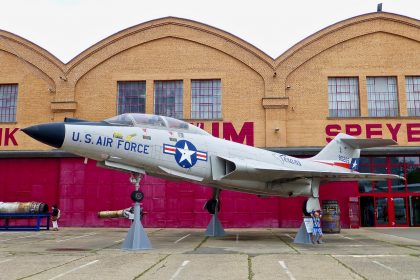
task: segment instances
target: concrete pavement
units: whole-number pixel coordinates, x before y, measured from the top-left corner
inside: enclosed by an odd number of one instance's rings
[[[358,229],[344,230],[339,234],[325,234],[325,244],[315,245],[295,245],[293,239],[297,230],[293,229],[227,229],[227,236],[219,238],[205,238],[202,229],[146,229],[153,246],[152,250],[133,252],[120,250],[122,241],[128,229],[104,228],[63,228],[57,232],[0,232],[0,279],[152,279],[256,279],[381,279],[420,279],[420,228],[398,229]]]

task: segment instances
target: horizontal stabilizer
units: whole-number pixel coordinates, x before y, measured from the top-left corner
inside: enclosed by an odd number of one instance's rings
[[[286,180],[302,178],[319,178],[324,181],[363,181],[367,180],[378,181],[385,181],[389,179],[396,180],[405,180],[404,177],[392,174],[361,173],[344,170],[342,172],[311,170],[299,170],[281,167],[280,166],[255,160],[231,158],[211,157],[214,180],[222,180],[226,179],[233,180],[257,180],[267,182],[278,180]]]
[[[360,149],[378,147],[388,146],[392,145],[396,145],[399,144],[395,141],[391,139],[385,139],[373,138],[367,139],[347,138],[341,138],[341,141],[345,143],[355,149]]]

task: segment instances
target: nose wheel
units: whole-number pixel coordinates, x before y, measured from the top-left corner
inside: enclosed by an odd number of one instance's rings
[[[133,202],[141,202],[144,198],[144,193],[142,191],[138,190],[134,191],[133,191],[130,196]]]

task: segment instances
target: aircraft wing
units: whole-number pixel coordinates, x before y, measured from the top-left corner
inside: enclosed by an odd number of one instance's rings
[[[326,181],[385,181],[389,179],[396,180],[405,180],[405,178],[398,175],[390,174],[363,173],[353,172],[335,172],[321,171],[317,171],[287,170],[277,170],[257,169],[262,173],[267,175],[267,178],[273,178],[270,181],[287,178],[319,178]]]
[[[367,180],[378,181],[386,181],[387,179],[400,180],[405,180],[405,178],[397,175],[391,174],[360,173],[352,171],[334,172],[326,171],[306,170],[290,169],[281,167],[276,165],[255,160],[230,158],[217,156],[211,159],[212,163],[213,179],[218,180],[224,179],[235,180],[254,180],[266,182],[269,182],[277,180],[291,180],[301,178],[319,178],[325,181],[363,181]]]

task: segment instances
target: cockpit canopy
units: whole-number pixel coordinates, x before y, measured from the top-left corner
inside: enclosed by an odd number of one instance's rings
[[[180,120],[169,117],[149,114],[131,113],[126,113],[104,120],[104,121],[110,124],[122,126],[141,127],[159,128],[191,133],[198,134],[208,134],[207,132],[195,126]]]

